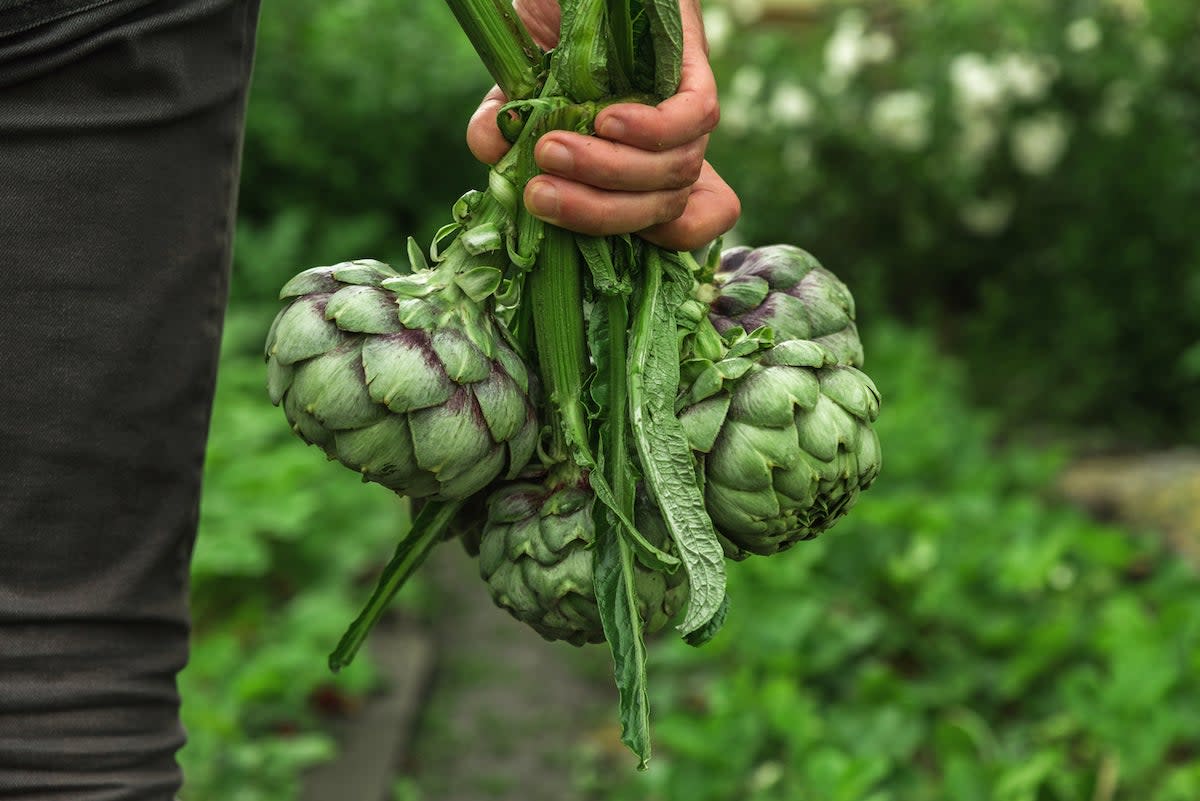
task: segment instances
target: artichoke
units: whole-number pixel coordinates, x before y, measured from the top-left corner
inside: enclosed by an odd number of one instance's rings
[[[775,344],[734,329],[721,341],[717,354],[701,353],[685,362],[681,373],[683,384],[678,416],[703,468],[706,507],[719,534],[746,552],[767,556],[828,529],[852,506],[861,490],[868,487],[880,470],[879,440],[871,425],[879,411],[879,393],[867,375],[845,363],[825,345],[811,340],[790,340]]]
[[[496,604],[549,640],[565,640],[577,646],[605,640],[593,584],[593,545],[596,535],[593,517],[594,495],[584,482],[553,486],[519,482],[497,490],[488,500],[488,521],[484,528],[479,553],[480,571]],[[660,629],[678,612],[688,597],[685,573],[664,574],[635,563],[635,579],[640,613],[648,633]],[[666,547],[670,541],[656,514],[643,508],[638,515],[638,525],[657,546]]]
[[[289,303],[277,316],[267,337],[268,389],[272,403],[282,405],[295,433],[364,477],[405,495],[434,500],[464,500],[500,477],[514,478],[531,459],[539,430],[530,396],[530,378],[522,359],[506,340],[506,332],[479,302],[496,288],[499,272],[487,266],[464,271],[447,264],[402,275],[381,262],[365,260],[309,269],[297,275],[284,286],[279,296]]]
[[[718,296],[712,301],[711,320],[719,332],[724,333],[735,327],[751,332],[765,325],[770,327],[776,341],[799,339],[817,341],[833,353],[839,363],[862,367],[863,351],[854,321],[855,309],[853,297],[845,285],[806,251],[790,245],[774,245],[753,249],[746,247],[731,248],[722,253],[714,284]]]

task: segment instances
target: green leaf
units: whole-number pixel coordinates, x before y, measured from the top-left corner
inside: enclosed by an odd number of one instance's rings
[[[576,243],[591,273],[595,289],[602,295],[627,294],[631,291],[631,284],[627,275],[618,275],[614,262],[612,249],[608,239],[576,234]]]
[[[660,249],[649,247],[642,268],[643,279],[630,336],[628,367],[630,416],[643,471],[677,547],[689,576],[690,598],[686,616],[679,628],[686,635],[703,627],[717,614],[725,594],[724,554],[705,506],[692,452],[684,428],[673,412],[679,371],[674,312],[690,291],[690,276],[682,265],[665,260]],[[663,282],[664,269],[672,271],[673,281]]]
[[[655,57],[654,72],[654,92],[661,100],[676,94],[680,80],[683,45],[683,31],[678,0],[645,0],[645,8],[649,21]]]
[[[577,101],[597,100],[611,93],[608,71],[608,49],[609,45],[606,0],[561,0],[560,41],[555,49],[551,69],[551,77],[558,85],[562,93]]]
[[[716,612],[707,624],[685,636],[683,641],[694,647],[700,647],[712,640],[722,627],[727,616],[729,604],[728,594],[726,594]]]
[[[646,652],[642,634],[643,624],[638,611],[632,551],[618,532],[615,516],[609,514],[598,515],[596,539],[593,557],[594,587],[603,629],[613,656],[614,674],[619,692],[619,715],[622,731],[621,739],[639,758],[639,768],[644,769],[650,756],[649,721],[649,705],[647,691]]]

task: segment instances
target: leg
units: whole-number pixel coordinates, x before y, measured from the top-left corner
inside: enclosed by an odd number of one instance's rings
[[[169,801],[181,782],[174,755],[183,742],[174,677],[188,659],[187,580],[227,279],[245,98],[258,0],[45,0],[33,4],[0,0],[0,399],[0,798],[77,801]]]

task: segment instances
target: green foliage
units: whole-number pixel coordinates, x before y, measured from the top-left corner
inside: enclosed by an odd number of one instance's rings
[[[1174,3],[1031,0],[1015,2],[838,3],[827,19],[792,29],[771,24],[741,30],[719,5],[710,9],[710,33],[724,113],[709,157],[743,198],[745,212],[736,234],[749,243],[792,242],[810,249],[853,287],[869,319],[882,310],[933,323],[968,360],[975,394],[1001,406],[1010,416],[1118,427],[1122,434],[1166,439],[1200,435],[1193,411],[1200,402],[1196,349],[1200,339],[1200,243],[1189,224],[1200,207],[1200,20]]]
[[[658,753],[647,774],[633,775],[607,798],[779,801],[921,801],[927,799],[1074,801],[1084,798],[1184,801],[1200,794],[1200,742],[1192,712],[1200,702],[1200,602],[1194,573],[1150,538],[1137,538],[1040,497],[1060,461],[1054,454],[994,445],[992,422],[962,401],[963,369],[937,356],[928,337],[876,321],[867,327],[870,367],[885,401],[877,427],[885,455],[882,477],[835,530],[775,557],[751,559],[730,568],[731,613],[722,632],[702,650],[663,640],[651,653],[653,735]]]
[[[261,338],[275,309],[238,308],[228,321],[206,466],[205,491],[192,573],[195,634],[192,659],[180,679],[184,719],[190,740],[180,756],[187,780],[184,800],[281,801],[294,798],[300,769],[333,756],[333,742],[322,732],[318,714],[323,707],[350,708],[374,685],[375,677],[368,660],[333,677],[326,668],[326,657],[367,593],[364,580],[385,559],[404,522],[405,507],[393,495],[377,487],[365,487],[351,472],[329,466],[318,450],[306,448],[291,435],[282,413],[265,399]]]
[[[303,241],[288,263],[252,260],[240,254],[233,292],[238,299],[273,300],[276,289],[299,268],[362,257],[386,258],[404,253],[404,242],[410,234],[424,242],[449,216],[450,206],[467,187],[483,186],[486,173],[465,148],[465,124],[491,82],[448,9],[441,2],[398,5],[362,0],[328,3],[315,0],[264,3],[247,125],[240,204],[239,248],[247,245],[245,231],[268,232],[278,225],[285,229],[273,235]]]

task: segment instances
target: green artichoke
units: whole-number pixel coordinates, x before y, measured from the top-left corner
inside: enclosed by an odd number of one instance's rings
[[[706,506],[719,534],[746,552],[767,556],[828,529],[853,505],[860,491],[868,487],[880,470],[879,440],[871,425],[879,411],[879,394],[867,375],[841,361],[828,347],[811,340],[789,340],[774,345],[733,328],[713,354],[712,340],[682,366],[682,392],[678,416],[703,468]]]
[[[776,341],[799,339],[816,341],[832,352],[839,363],[862,367],[863,351],[854,321],[855,309],[853,297],[845,285],[806,251],[790,245],[775,245],[753,249],[746,247],[731,248],[722,253],[714,284],[719,295],[712,301],[711,320],[721,334],[737,326],[749,332],[769,325]]]
[[[331,458],[398,493],[433,500],[466,499],[500,477],[515,478],[535,452],[538,426],[530,396],[530,378],[522,359],[506,341],[504,328],[480,304],[498,284],[499,272],[487,266],[461,272],[447,264],[402,275],[381,262],[366,260],[309,269],[285,284],[279,296],[289,303],[277,316],[267,337],[268,389],[273,404],[282,405],[293,430],[308,443],[318,445]]]
[[[593,585],[594,493],[584,484],[558,486],[518,483],[498,489],[488,500],[489,513],[479,550],[480,569],[494,602],[549,640],[565,640],[577,645],[605,640]],[[666,574],[635,564],[635,579],[640,611],[647,632],[657,631],[672,619],[688,598],[685,572]],[[638,526],[658,547],[668,547],[668,535],[654,512],[644,509],[638,514]]]

